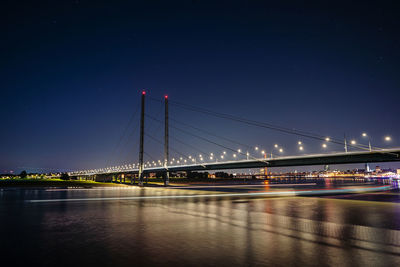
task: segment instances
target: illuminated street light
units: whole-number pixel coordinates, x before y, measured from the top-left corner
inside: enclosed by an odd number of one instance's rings
[[[323,145],[322,143],[322,147],[325,148],[328,146],[324,143]]]
[[[300,146],[299,149],[300,150],[302,151],[303,150],[303,146]]]
[[[241,149],[236,150],[239,152],[237,153],[241,153]]]
[[[275,144],[274,147],[277,148],[278,148],[278,144]]]
[[[224,157],[223,155],[220,156],[222,160]]]
[[[331,138],[327,137],[326,136],[325,141],[329,142],[331,140],[329,139]]]
[[[300,141],[298,141],[298,145],[302,145],[302,142]]]
[[[351,140],[351,144],[354,145],[356,144],[356,141],[355,140]]]
[[[263,154],[264,156],[265,152],[264,150],[260,152],[262,153],[260,154]]]
[[[259,148],[257,147],[255,147],[256,152]]]
[[[368,137],[369,150],[371,153],[372,150],[370,138],[367,134],[368,133],[363,132],[362,135],[362,137]]]
[[[236,158],[236,154],[233,154],[233,157]]]
[[[281,149],[280,147],[279,152],[281,152],[282,154],[283,150],[282,147]]]
[[[226,153],[226,151],[223,151],[224,156]]]

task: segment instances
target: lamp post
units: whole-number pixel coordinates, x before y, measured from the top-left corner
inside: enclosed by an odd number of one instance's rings
[[[362,132],[362,137],[367,137],[368,139],[369,150],[371,153],[372,150],[371,143],[369,135],[366,135],[368,134],[364,132],[363,134]]]
[[[274,148],[278,149],[279,148],[278,144],[274,144],[273,148],[272,147],[271,152],[271,160],[273,157],[273,149]]]

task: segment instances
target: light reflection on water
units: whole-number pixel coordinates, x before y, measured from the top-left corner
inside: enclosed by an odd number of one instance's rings
[[[148,189],[63,191],[49,192],[41,190],[20,190],[0,192],[0,214],[1,254],[3,259],[12,258],[16,264],[32,264],[53,265],[57,263],[63,265],[181,265],[217,266],[238,265],[299,265],[395,266],[400,264],[400,205],[392,203],[376,203],[360,201],[303,197],[252,199],[229,198],[140,200],[136,201],[122,200],[86,202],[28,203],[22,201],[30,199],[56,198],[167,195],[181,195],[191,193],[185,190]]]

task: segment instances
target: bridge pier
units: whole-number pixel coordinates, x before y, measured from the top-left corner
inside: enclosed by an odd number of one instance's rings
[[[143,174],[144,166],[143,157],[144,149],[143,151],[144,141],[144,122],[145,102],[145,96],[146,92],[144,91],[142,91],[141,106],[141,110],[140,129],[140,139],[139,158],[139,180],[138,184],[139,186],[143,186]]]
[[[168,115],[169,117],[168,108],[168,97],[169,96],[165,95],[165,114],[164,127],[165,125],[164,132],[164,167],[166,168],[165,175],[163,175],[164,181],[164,186],[168,186],[169,184],[169,172],[167,166],[169,162],[169,132]]]

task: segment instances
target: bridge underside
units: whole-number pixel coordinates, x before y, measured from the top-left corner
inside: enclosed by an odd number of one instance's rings
[[[216,163],[209,163],[184,166],[173,166],[169,167],[169,171],[191,171],[212,170],[235,169],[255,168],[272,167],[308,166],[311,165],[324,165],[347,164],[361,163],[382,162],[389,162],[400,161],[400,150],[383,153],[381,152],[370,152],[348,153],[329,155],[316,155],[297,157],[288,157],[272,159],[249,160],[241,161],[236,161]],[[152,172],[165,170],[165,168],[150,168],[145,171]]]
[[[168,166],[168,169],[164,167],[157,167],[144,169],[144,173],[164,172],[167,170],[170,172],[189,171],[202,171],[213,170],[236,169],[261,168],[266,167],[284,167],[297,166],[320,165],[350,164],[359,163],[386,162],[393,162],[400,161],[400,149],[391,149],[389,150],[382,150],[369,152],[352,152],[346,153],[326,154],[310,155],[291,157],[282,157],[274,159],[260,159],[236,161],[222,162],[207,163],[188,165]],[[105,174],[128,173],[134,174],[138,173],[138,169],[132,169],[130,170],[122,170],[118,172],[110,172],[96,173],[99,174]],[[70,175],[73,176],[92,175],[95,173],[87,174],[77,174],[75,173]]]

